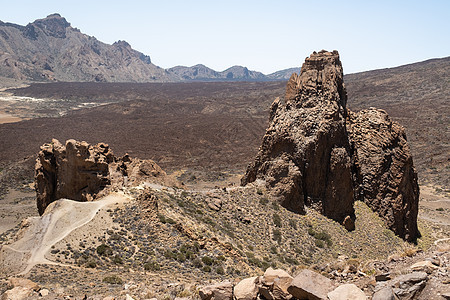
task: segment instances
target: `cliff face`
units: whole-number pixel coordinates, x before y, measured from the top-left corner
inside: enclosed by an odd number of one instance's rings
[[[143,182],[163,184],[170,186],[179,186],[178,182],[167,177],[166,173],[152,160],[141,160],[131,158],[127,155],[117,158],[107,144],[101,143],[92,146],[86,142],[80,142],[73,140],[68,140],[64,145],[54,138],[51,143],[42,145],[38,156],[35,168],[35,185],[37,196],[37,205],[39,214],[42,215],[49,204],[56,200],[64,198],[82,202],[94,200],[103,193],[106,194],[113,189],[128,186],[136,186]]]
[[[363,201],[383,218],[388,226],[398,235],[408,240],[412,240],[418,236],[417,219],[419,195],[419,189],[416,172],[413,165],[413,160],[403,127],[390,119],[386,112],[372,108],[355,113],[350,113],[347,124],[350,140],[354,148],[355,189],[358,199]]]
[[[284,207],[300,213],[305,213],[305,206],[314,208],[326,216],[348,225],[354,218],[353,201],[358,200],[364,201],[384,219],[389,227],[398,235],[408,240],[414,240],[418,234],[416,222],[417,218],[418,194],[417,176],[412,163],[412,159],[403,128],[395,122],[390,121],[386,114],[380,111],[364,111],[357,114],[346,111],[347,96],[343,80],[343,72],[338,52],[321,51],[306,58],[299,75],[293,73],[287,85],[284,103],[278,99],[272,104],[270,115],[270,123],[255,161],[250,164],[241,182],[245,185],[258,179],[263,179],[271,193]]]
[[[305,205],[315,208],[327,216],[341,222],[348,216],[353,217],[354,212],[353,205],[354,200],[351,175],[350,147],[347,135],[345,123],[346,109],[346,93],[343,84],[343,74],[338,52],[321,52],[312,54],[305,62],[298,77],[295,73],[289,81],[287,87],[285,104],[278,99],[272,104],[271,113],[271,123],[264,136],[261,148],[254,163],[250,165],[242,181],[245,184],[259,178],[265,179],[274,197],[278,198],[284,207],[303,214]]]
[[[111,45],[100,42],[95,38],[82,33],[58,14],[54,14],[42,19],[37,20],[24,26],[8,23],[0,22],[0,76],[24,80],[53,81],[86,81],[109,82],[138,82],[171,81],[179,79],[175,74],[171,74],[151,63],[150,57],[135,50],[125,41],[119,41]]]

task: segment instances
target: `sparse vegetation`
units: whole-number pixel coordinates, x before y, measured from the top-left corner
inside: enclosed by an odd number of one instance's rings
[[[116,275],[110,275],[112,276],[107,276],[103,278],[102,282],[108,283],[111,284],[122,284],[123,282],[121,278]]]

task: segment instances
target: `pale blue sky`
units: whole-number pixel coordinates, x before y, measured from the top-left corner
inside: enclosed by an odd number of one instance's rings
[[[234,65],[241,65],[267,74],[285,68],[301,66],[305,57],[315,50],[339,50],[345,73],[350,73],[400,65],[438,57],[450,56],[450,0],[404,1],[389,0],[369,1],[312,1],[267,1],[263,0],[253,1],[238,0],[216,1],[138,1],[128,0],[90,1],[82,0],[72,1],[50,0],[1,0],[0,20],[23,25],[53,13],[58,12],[72,24],[83,32],[107,43],[125,39],[136,49],[150,56],[153,63],[164,68],[180,65],[189,66],[200,63],[219,71]]]

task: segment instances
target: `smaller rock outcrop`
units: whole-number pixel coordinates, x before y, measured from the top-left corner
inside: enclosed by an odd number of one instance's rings
[[[417,221],[419,194],[419,189],[417,175],[413,165],[413,161],[409,146],[407,142],[405,130],[402,126],[391,120],[385,111],[379,109],[372,108],[356,113],[348,112],[347,127],[354,152],[353,158],[354,162],[356,195],[358,199],[365,202],[373,211],[378,213],[385,221],[388,227],[401,237],[409,241],[413,240],[419,236]]]
[[[109,171],[109,163],[113,162],[114,158],[108,146],[102,143],[92,146],[85,142],[77,142],[74,140],[68,140],[64,146],[57,140],[53,138],[52,143],[43,145],[39,153],[35,169],[35,175],[38,212],[42,215],[46,207],[52,202],[61,198],[67,198],[78,201],[89,201],[94,199],[96,194],[110,184]]]
[[[178,182],[167,177],[167,175],[154,161],[148,160],[132,159],[127,155],[117,158],[107,144],[101,143],[92,146],[86,142],[80,142],[73,140],[68,140],[64,145],[54,138],[51,143],[42,145],[38,156],[35,168],[35,185],[37,196],[37,202],[38,212],[42,215],[49,204],[58,199],[65,198],[77,201],[92,201],[100,194],[114,188],[125,186],[136,186],[143,182],[148,182],[174,186],[179,186]]]

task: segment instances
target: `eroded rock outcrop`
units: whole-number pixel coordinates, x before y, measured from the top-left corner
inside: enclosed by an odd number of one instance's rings
[[[326,216],[344,224],[348,230],[354,230],[354,200],[361,200],[365,202],[385,220],[387,225],[398,235],[410,241],[418,237],[417,218],[419,193],[417,177],[403,127],[391,121],[385,112],[373,109],[356,113],[349,112],[346,107],[347,95],[343,81],[343,71],[337,50],[330,53],[324,50],[307,57],[299,75],[294,73],[288,82],[284,102],[277,98],[270,108],[270,123],[256,158],[249,166],[240,183],[245,185],[258,179],[264,180],[269,191],[284,207],[299,213],[305,213],[305,206],[312,207]]]
[[[373,108],[355,113],[350,112],[347,124],[350,139],[354,149],[355,189],[358,199],[363,201],[383,218],[388,226],[398,235],[408,240],[414,240],[418,235],[417,221],[419,194],[419,188],[417,180],[417,174],[413,166],[413,159],[408,145],[404,128],[391,120],[385,111]]]
[[[86,142],[80,142],[73,140],[68,140],[64,145],[54,138],[51,143],[42,145],[38,156],[35,168],[35,185],[37,196],[37,205],[39,214],[43,214],[46,208],[51,202],[63,198],[79,201],[92,201],[99,195],[115,188],[126,186],[135,186],[145,181],[172,186],[178,186],[177,182],[168,178],[166,174],[154,161],[133,159],[126,155],[119,158],[115,156],[107,144],[101,143],[92,146]]]
[[[277,198],[284,207],[303,214],[305,205],[315,208],[327,216],[341,222],[348,216],[354,216],[353,204],[354,200],[351,169],[350,146],[345,125],[347,96],[343,83],[343,73],[338,51],[314,53],[306,59],[299,76],[293,74],[287,85],[285,104],[278,99],[272,104],[270,117],[271,121],[265,135],[259,152],[254,162],[249,166],[245,175],[242,180],[242,184],[246,184],[260,178],[265,180],[273,196]]]

